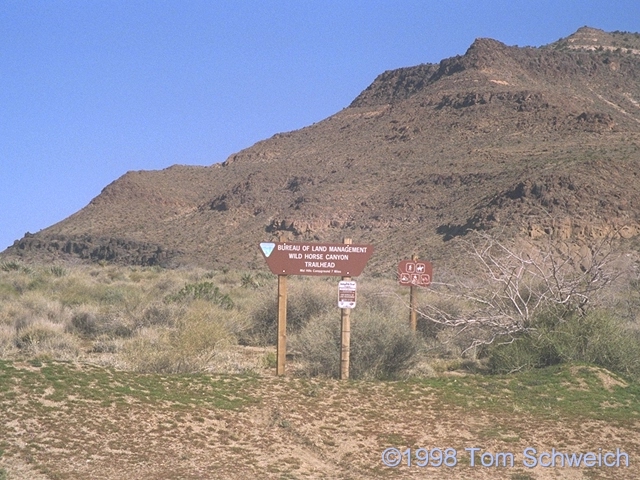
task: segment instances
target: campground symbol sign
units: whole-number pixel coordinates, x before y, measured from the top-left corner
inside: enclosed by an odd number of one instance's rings
[[[373,252],[373,246],[364,244],[343,244],[271,242],[262,242],[259,247],[272,273],[280,275],[340,276],[344,277],[357,276],[361,274]]]
[[[429,286],[431,284],[433,268],[431,262],[419,261],[416,258],[411,260],[405,260],[401,261],[398,267],[398,280],[401,285],[425,287]]]

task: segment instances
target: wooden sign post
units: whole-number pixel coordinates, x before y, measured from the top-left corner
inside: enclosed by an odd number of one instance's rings
[[[341,308],[341,346],[340,379],[345,380],[349,378],[350,352],[350,308]],[[350,245],[352,241],[350,238],[345,238],[343,241],[344,244]],[[348,276],[343,276],[342,281],[350,281],[352,277]]]
[[[415,285],[411,283],[410,290],[410,326],[412,331],[416,333],[417,327],[417,294]],[[412,260],[415,261],[419,258],[416,254],[412,255]]]
[[[286,328],[287,306],[287,275],[278,275],[278,308],[277,331],[277,355],[276,376],[285,376],[286,352]]]

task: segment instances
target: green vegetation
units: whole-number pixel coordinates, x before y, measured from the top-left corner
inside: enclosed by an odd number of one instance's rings
[[[554,365],[561,363],[580,362],[597,365],[632,378],[640,378],[640,356],[638,352],[640,341],[637,332],[630,332],[621,321],[604,311],[596,311],[583,316],[573,315],[567,319],[561,319],[545,317],[536,319],[532,329],[510,343],[494,346],[489,352],[489,364],[492,371],[498,373],[509,373],[523,369],[537,368]]]
[[[141,404],[153,406],[176,406],[180,407],[206,405],[221,409],[237,409],[256,401],[247,392],[246,388],[255,382],[255,377],[249,376],[228,377],[222,376],[215,378],[205,375],[192,374],[187,376],[143,375],[106,368],[62,362],[38,361],[31,362],[31,368],[21,368],[8,361],[0,361],[0,396],[4,401],[22,393],[40,395],[32,402],[40,404],[41,398],[51,402],[61,402],[74,397],[76,402],[99,405],[104,408],[113,405]],[[47,408],[41,404],[39,408]]]
[[[276,277],[262,272],[218,272],[194,269],[172,270],[150,267],[25,265],[15,260],[0,264],[0,359],[89,362],[134,372],[163,374],[207,372],[231,373],[258,372],[273,368],[277,315]],[[484,255],[503,270],[485,274],[502,282],[481,281],[460,295],[448,287],[421,291],[417,334],[408,329],[408,290],[380,277],[359,279],[358,306],[352,313],[350,377],[356,379],[393,379],[429,377],[453,370],[505,374],[567,363],[592,364],[634,381],[640,378],[640,330],[636,313],[640,303],[640,282],[634,278],[614,279],[602,273],[607,265],[595,254],[584,272],[575,275],[559,270],[557,259],[554,282],[536,280],[546,267],[543,263],[521,266],[522,258],[492,239],[481,238]],[[297,375],[338,377],[340,351],[340,318],[336,303],[336,283],[334,278],[290,277],[287,322],[290,361]],[[502,278],[501,272],[525,272],[519,277]],[[596,285],[608,288],[605,296],[600,289]]]
[[[246,478],[258,467],[275,478],[332,478],[332,474],[315,474],[306,456],[288,453],[313,450],[315,458],[324,457],[335,477],[388,478],[391,470],[379,464],[380,454],[386,447],[415,448],[435,440],[438,445],[460,449],[475,445],[497,450],[519,452],[528,445],[577,451],[584,447],[625,448],[634,456],[633,446],[615,438],[633,438],[640,416],[638,317],[640,282],[632,278],[610,283],[604,302],[592,295],[593,308],[570,302],[567,310],[552,302],[529,317],[525,328],[470,348],[474,341],[485,340],[492,324],[476,327],[488,310],[478,309],[478,301],[436,287],[419,292],[420,313],[416,335],[408,329],[408,290],[388,278],[358,278],[358,307],[351,312],[351,381],[339,382],[340,316],[337,304],[336,278],[289,278],[287,377],[275,377],[276,277],[252,272],[224,272],[104,266],[66,266],[55,274],[50,265],[23,265],[18,262],[0,270],[0,424],[4,430],[0,442],[0,475],[10,478],[77,478],[79,464],[86,478],[110,468],[115,479],[139,465],[159,466],[146,478],[200,478],[203,466],[224,478]],[[520,289],[513,299],[535,299],[536,288]],[[461,478],[472,474],[467,459],[462,455],[458,467]],[[507,304],[496,304],[503,319],[514,318]],[[466,291],[481,295],[496,291],[485,281],[480,289]],[[530,478],[528,470],[508,471],[509,478]],[[283,449],[277,459],[271,455],[274,447]],[[605,429],[606,445],[599,443]]]
[[[400,377],[408,372],[418,361],[421,343],[417,336],[412,333],[407,323],[365,308],[365,314],[351,324],[350,367],[350,379],[388,379]],[[340,370],[340,353],[341,323],[335,314],[325,314],[310,321],[292,340],[293,349],[300,352],[302,360],[301,371],[310,376],[322,375],[338,378]]]
[[[232,309],[234,305],[233,301],[228,294],[222,294],[219,288],[211,282],[201,282],[186,285],[176,293],[166,296],[164,301],[171,302],[177,302],[189,300],[195,300],[200,299],[212,302],[226,309]]]

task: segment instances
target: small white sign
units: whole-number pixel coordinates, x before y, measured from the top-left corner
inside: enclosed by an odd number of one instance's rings
[[[339,286],[338,307],[342,309],[342,308],[351,309],[355,308],[356,304],[356,281],[340,281]]]

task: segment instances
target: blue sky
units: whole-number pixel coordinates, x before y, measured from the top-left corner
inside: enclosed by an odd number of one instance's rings
[[[201,0],[1,0],[0,5],[0,251],[28,232],[36,232],[69,216],[99,194],[102,188],[129,170],[156,170],[175,164],[210,165],[275,133],[299,129],[343,109],[384,70],[426,63],[464,53],[476,37],[491,37],[509,45],[536,46],[550,43],[586,25],[602,29],[640,32],[640,2],[636,0],[488,0],[387,1]]]

